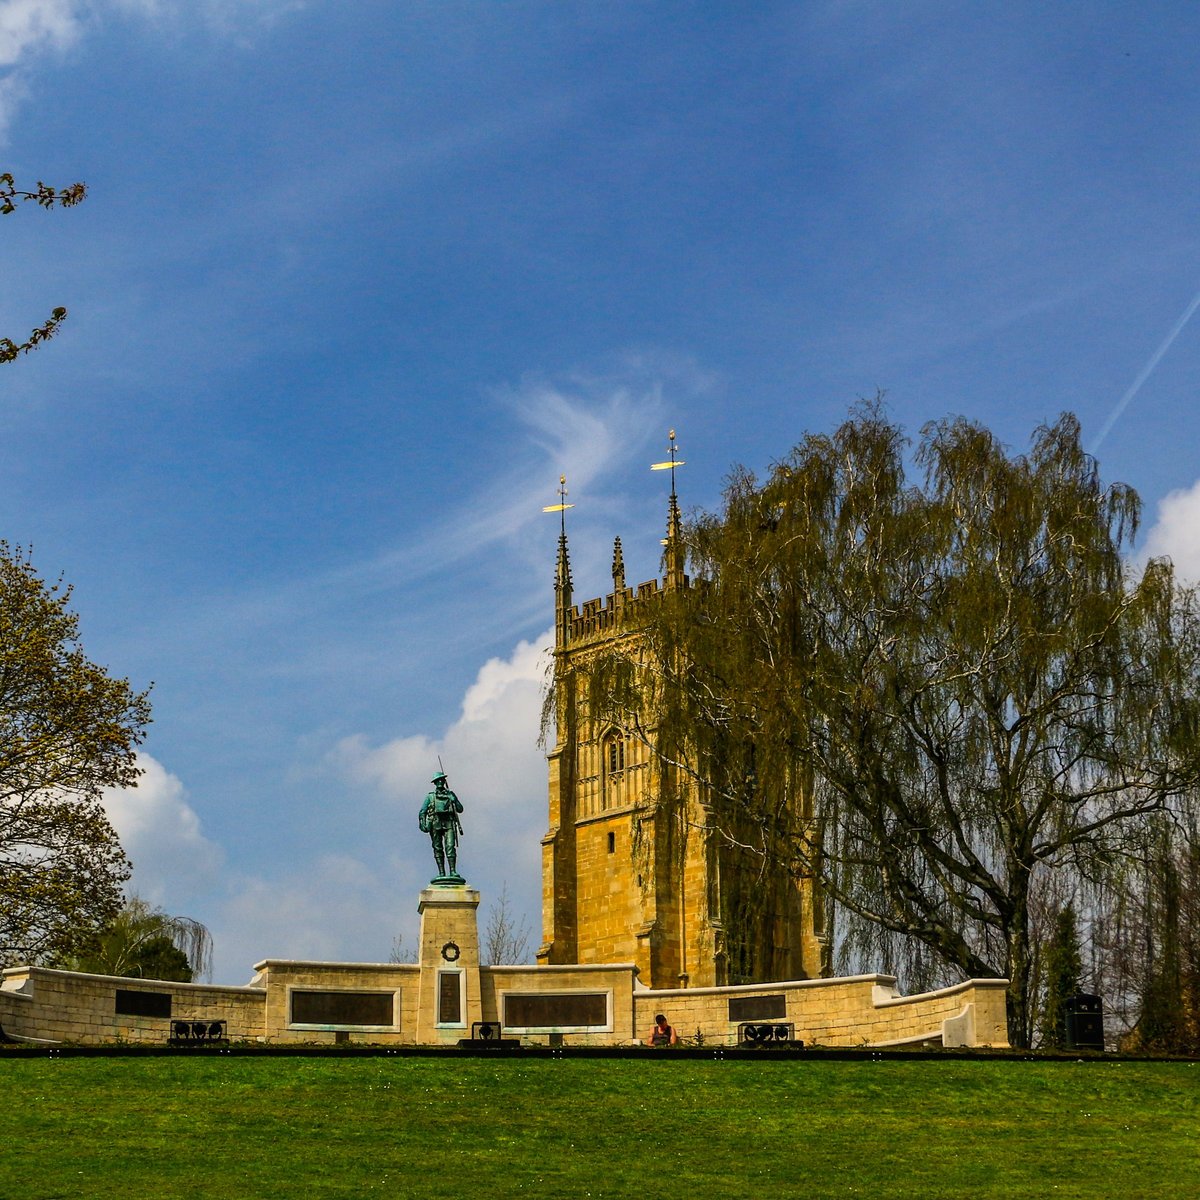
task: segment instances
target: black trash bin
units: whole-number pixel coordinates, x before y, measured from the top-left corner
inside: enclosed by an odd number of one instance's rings
[[[1096,994],[1078,993],[1067,998],[1065,1006],[1065,1045],[1066,1049],[1104,1051],[1104,1041],[1102,1001]]]

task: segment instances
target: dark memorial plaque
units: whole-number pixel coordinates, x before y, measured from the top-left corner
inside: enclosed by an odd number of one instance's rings
[[[462,1024],[460,972],[441,971],[438,978],[438,1024]]]
[[[296,1025],[346,1026],[379,1026],[392,1027],[394,1023],[394,992],[325,991],[293,990],[291,994],[291,1024]]]
[[[122,989],[116,989],[115,1009],[116,1015],[170,1018],[172,1014],[172,997],[170,993]]]
[[[608,1028],[608,996],[604,993],[566,993],[562,994],[509,994],[504,997],[504,1027],[508,1029]]]
[[[782,1019],[786,1017],[786,996],[780,995],[754,995],[730,998],[728,1002],[728,1018],[731,1023]]]

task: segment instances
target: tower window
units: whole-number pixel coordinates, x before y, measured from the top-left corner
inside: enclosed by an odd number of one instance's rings
[[[618,807],[624,803],[624,783],[625,749],[624,736],[619,732],[614,730],[605,736],[602,743],[603,791],[603,804],[605,808]]]
[[[611,854],[615,852],[615,832],[609,832],[607,836],[608,852]]]
[[[618,734],[611,734],[607,740],[608,770],[611,773],[623,770],[625,765],[625,754],[624,739]]]

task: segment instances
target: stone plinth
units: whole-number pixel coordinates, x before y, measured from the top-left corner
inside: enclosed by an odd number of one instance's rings
[[[421,916],[420,951],[421,980],[416,1041],[423,1044],[452,1043],[470,1035],[473,1023],[481,1021],[480,959],[477,914],[480,896],[478,891],[465,885],[458,886],[432,885],[421,892],[418,909]]]

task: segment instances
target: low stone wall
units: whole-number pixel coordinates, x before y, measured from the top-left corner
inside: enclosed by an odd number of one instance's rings
[[[807,1045],[858,1047],[936,1041],[948,1046],[1006,1046],[1005,980],[973,980],[922,995],[898,996],[893,976],[875,975],[730,987],[651,991],[638,987],[633,964],[474,967],[478,1001],[458,1026],[422,1038],[419,1023],[423,969],[419,965],[334,963],[266,960],[249,987],[229,987],[119,978],[31,967],[4,970],[0,987],[0,1028],[13,1037],[93,1044],[107,1042],[165,1043],[173,1020],[226,1021],[229,1039],[296,1043],[353,1042],[408,1045],[470,1037],[474,1020],[503,1025],[505,1036],[543,1044],[562,1034],[570,1045],[627,1045],[645,1038],[657,1012],[664,1011],[682,1039],[700,1036],[711,1045],[734,1045],[741,1023],[789,1023]],[[438,972],[425,968],[425,987],[433,987]],[[135,1015],[129,1008],[154,1009],[153,1015]]]
[[[480,969],[483,1021],[507,1021],[504,1035],[535,1043],[546,1043],[555,1033],[569,1036],[569,1045],[621,1045],[636,1037],[634,994],[637,967],[633,963],[544,966],[495,966]],[[536,1027],[513,1027],[512,1022],[520,1011],[534,1009],[529,997],[537,997],[542,1001],[530,1015],[540,1021]],[[599,997],[605,997],[604,1025],[599,1024]]]
[[[6,1035],[16,1038],[35,1036],[34,1027],[35,1006],[32,996],[25,991],[9,990],[6,983],[0,989],[0,1027]]]
[[[475,918],[479,894],[464,886],[424,890],[420,964],[339,963],[269,959],[256,964],[256,977],[244,988],[109,977],[35,967],[12,968],[0,974],[0,1024],[10,1036],[89,1044],[113,1042],[165,1043],[172,1035],[172,1021],[225,1022],[228,1039],[292,1043],[352,1042],[403,1045],[453,1045],[486,1022],[509,1037],[540,1044],[566,1038],[569,1045],[629,1045],[645,1038],[658,1011],[665,1012],[680,1036],[719,1045],[736,1045],[742,1023],[792,1025],[794,1037],[810,1045],[862,1047],[935,1040],[947,1046],[1006,1046],[1005,980],[974,980],[916,996],[897,995],[894,976],[874,975],[750,985],[651,991],[640,986],[633,963],[538,966],[480,966]]]
[[[739,1026],[746,1021],[792,1023],[795,1037],[809,1045],[853,1047],[892,1045],[925,1040],[939,1041],[948,1046],[1007,1046],[1005,1010],[1006,980],[973,980],[933,992],[906,997],[896,994],[894,977],[883,974],[731,987],[634,992],[636,1027],[644,1038],[659,1011],[664,1012],[680,1037],[695,1037],[697,1032],[710,1044],[736,1044]]]
[[[422,968],[415,964],[334,963],[268,960],[256,965],[255,985],[265,991],[264,1039],[270,1042],[333,1043],[340,1040],[359,1043],[413,1045],[434,1040],[418,1036]],[[478,1020],[499,1026],[507,1004],[510,1015],[522,1012],[539,1023],[537,1028],[505,1033],[533,1043],[546,1043],[554,1033],[570,1034],[570,1044],[624,1044],[634,1037],[633,987],[636,970],[632,964],[613,965],[505,966],[478,968]],[[331,1019],[295,1021],[294,997],[298,992],[326,1009],[320,1014]],[[442,1031],[437,1040],[442,1043],[472,1036],[472,1023],[464,1019],[461,1026]],[[373,1016],[385,995],[391,995],[392,1019],[387,1025]],[[432,965],[424,978],[431,986],[438,966]],[[353,1011],[362,1003],[362,1013]]]
[[[385,1044],[416,1044],[422,968],[415,964],[337,963],[270,959],[256,964],[255,985],[263,988],[263,1036],[266,1041],[290,1043],[331,1043],[342,1041]],[[293,993],[303,992],[316,1012],[293,1012]],[[391,1020],[376,1019],[376,1010],[389,992],[391,996]],[[368,1011],[357,1013],[353,1011],[356,996]],[[292,1020],[294,1015],[315,1019]]]
[[[12,1013],[13,1027],[0,1015],[5,1030],[17,1036],[90,1044],[109,1042],[165,1043],[171,1036],[171,1020],[226,1021],[230,1039],[258,1039],[264,1035],[265,993],[261,987],[229,987],[112,977],[34,967],[5,969],[0,984],[0,1014]],[[151,1016],[118,1012],[118,991],[134,998],[153,997],[152,1004],[167,1011]]]
[[[877,1016],[876,1034],[871,1044],[879,1045],[912,1040],[925,1034],[932,1022],[941,1022],[943,1045],[1008,1047],[1006,997],[1008,980],[970,980],[938,991],[901,997],[896,991],[893,977],[880,977],[880,984],[873,995]]]

